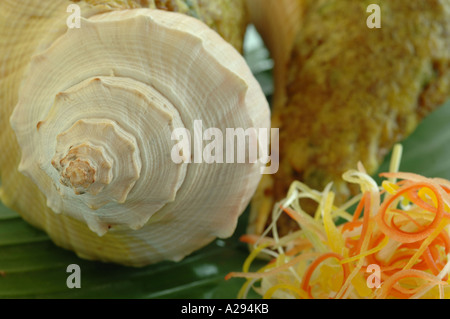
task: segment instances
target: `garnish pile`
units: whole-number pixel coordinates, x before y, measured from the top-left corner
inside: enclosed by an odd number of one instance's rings
[[[397,146],[394,151],[390,173],[380,174],[384,179],[380,188],[360,164],[358,170],[347,171],[342,177],[348,182],[359,185],[361,193],[340,207],[334,206],[334,195],[329,184],[321,193],[300,182],[293,182],[286,198],[275,206],[272,215],[272,222],[262,236],[244,235],[241,240],[252,245],[252,251],[244,263],[242,272],[228,274],[226,279],[242,277],[247,279],[239,293],[239,298],[246,298],[251,288],[265,298],[298,298],[303,299],[320,298],[359,299],[410,298],[445,299],[450,298],[450,289],[448,275],[450,268],[450,240],[449,235],[450,213],[450,181],[437,178],[427,178],[413,173],[398,173],[397,169],[400,161],[401,147]],[[283,237],[278,236],[276,222],[281,214],[287,214],[300,225],[300,230]],[[315,216],[311,216],[302,210],[300,203],[301,198],[309,198],[319,203]],[[250,265],[259,254],[272,259],[267,265],[255,272],[250,272]]]

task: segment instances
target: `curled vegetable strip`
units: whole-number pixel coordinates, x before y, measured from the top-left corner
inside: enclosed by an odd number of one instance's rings
[[[382,299],[386,298],[389,294],[395,283],[398,283],[401,279],[408,278],[419,278],[434,284],[446,284],[445,282],[441,282],[438,278],[426,272],[412,269],[403,270],[396,273],[385,281],[382,287],[379,292],[377,299]]]
[[[252,288],[264,298],[396,298],[450,298],[450,291],[448,275],[450,271],[450,181],[436,178],[432,179],[409,173],[396,173],[400,162],[401,146],[396,146],[389,173],[380,174],[385,178],[380,188],[366,172],[360,163],[358,169],[346,172],[343,177],[347,182],[359,185],[361,193],[355,196],[342,206],[335,205],[331,184],[321,192],[312,189],[298,181],[292,184],[286,199],[275,206],[271,225],[262,236],[246,235],[242,237],[243,241],[253,246],[252,252],[246,261],[243,272],[229,273],[225,279],[236,277],[247,278],[239,297],[245,297]],[[276,230],[277,220],[284,212],[299,224],[300,230],[280,238]],[[317,202],[319,209],[314,217],[309,216],[300,205],[300,198],[308,198]],[[261,253],[273,257],[268,265],[254,272],[250,271],[252,261]],[[339,216],[345,221],[340,224],[336,224]],[[379,285],[373,285],[374,279],[378,279]],[[356,206],[354,212],[349,208]]]
[[[404,186],[397,191],[395,195],[392,195],[387,198],[381,207],[379,212],[376,217],[377,224],[383,232],[398,242],[407,243],[415,242],[427,238],[439,224],[444,216],[444,208],[443,201],[436,187],[432,184],[421,182],[417,182],[412,185]],[[391,205],[400,197],[406,193],[409,193],[414,190],[420,190],[425,188],[429,189],[436,195],[437,201],[437,207],[435,208],[427,203],[414,202],[414,203],[431,212],[435,213],[435,217],[432,222],[432,223],[420,231],[412,233],[403,231],[394,225],[391,225],[386,222],[385,217]],[[392,224],[392,217],[391,219],[391,224]]]
[[[331,258],[335,258],[342,262],[343,258],[341,255],[334,253],[327,253],[322,255],[318,258],[310,265],[303,278],[303,279],[301,287],[303,290],[307,291],[309,296],[313,299],[313,297],[311,293],[310,281],[313,273],[315,269],[319,266],[320,263],[326,259]],[[344,281],[348,278],[349,268],[347,264],[343,264],[342,269],[343,267],[344,277]]]

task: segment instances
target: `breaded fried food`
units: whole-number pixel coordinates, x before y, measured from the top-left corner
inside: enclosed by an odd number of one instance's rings
[[[341,202],[353,192],[349,185],[342,181],[341,176],[345,171],[356,167],[360,160],[369,174],[375,173],[380,164],[393,145],[410,135],[424,117],[444,103],[450,97],[450,0],[357,0],[300,0],[299,26],[291,52],[286,61],[275,61],[277,69],[284,69],[284,87],[276,92],[272,127],[280,129],[280,167],[277,175],[265,175],[252,202],[249,232],[260,234],[268,223],[274,204],[285,197],[291,183],[298,179],[314,189],[323,189],[328,183],[333,182],[333,188]],[[370,14],[365,11],[370,4],[378,4],[381,9],[381,28],[369,28],[366,21]],[[298,226],[287,218],[281,218],[278,227],[285,234]],[[304,208],[312,214],[316,207],[305,201]],[[263,34],[268,34],[260,20],[254,22]],[[260,5],[267,5],[271,0],[265,0]],[[275,46],[271,37],[269,48]]]

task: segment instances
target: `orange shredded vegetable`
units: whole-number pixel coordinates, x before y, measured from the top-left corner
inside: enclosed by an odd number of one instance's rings
[[[427,178],[413,173],[401,173],[393,171],[381,174],[386,180],[379,187],[360,164],[358,170],[351,170],[342,176],[349,183],[359,184],[361,193],[339,207],[334,204],[334,195],[329,186],[322,192],[311,189],[299,182],[293,183],[285,199],[274,207],[271,224],[261,236],[245,235],[240,240],[252,246],[252,254],[246,262],[243,272],[233,272],[227,275],[226,280],[237,277],[248,279],[238,297],[245,298],[251,289],[265,298],[343,298],[347,299],[422,298],[450,298],[449,276],[450,266],[450,181],[438,178]],[[300,231],[279,238],[276,230],[277,218],[284,213],[298,223]],[[311,217],[302,209],[300,199],[307,197],[315,200],[319,207],[315,217]],[[252,262],[257,255],[271,256],[267,266],[255,271],[250,271]],[[391,159],[396,162],[390,167],[399,167],[400,157]],[[394,154],[401,154],[400,145]],[[338,218],[346,220],[337,224]]]

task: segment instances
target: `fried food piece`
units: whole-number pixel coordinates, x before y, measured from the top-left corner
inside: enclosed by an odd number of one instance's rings
[[[280,168],[277,174],[264,177],[252,202],[249,232],[260,234],[267,225],[274,204],[285,197],[291,183],[295,180],[300,180],[312,188],[322,190],[330,181],[341,202],[352,193],[350,186],[342,181],[341,176],[346,170],[355,168],[360,160],[369,174],[373,174],[393,145],[411,134],[426,115],[444,103],[450,95],[450,0],[382,0],[372,1],[336,0],[300,0],[301,12],[299,18],[301,22],[286,68],[285,89],[277,92],[274,108],[272,127],[280,128]],[[372,2],[381,6],[381,28],[369,29],[366,22],[370,14],[365,11]],[[296,228],[296,224],[282,217],[278,225],[282,234]],[[315,212],[315,206],[305,201],[304,208],[311,213]]]

